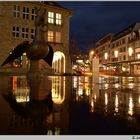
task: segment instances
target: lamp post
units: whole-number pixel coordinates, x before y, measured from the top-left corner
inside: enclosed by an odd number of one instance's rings
[[[128,49],[128,53],[130,62],[129,66],[130,64],[130,74],[132,74],[132,70],[133,66],[132,68],[131,63],[133,51],[132,47],[129,47]]]
[[[95,51],[91,50],[93,51],[90,51],[89,55],[89,59],[91,63],[91,65],[92,77],[93,83],[97,84],[95,83],[99,83],[99,58],[95,56]]]
[[[95,52],[96,51],[92,50],[89,52],[89,56],[90,66],[90,71],[92,71],[92,62]]]
[[[106,53],[104,53],[105,64],[107,64],[108,55],[107,51]],[[105,65],[105,70],[107,70],[107,65]]]

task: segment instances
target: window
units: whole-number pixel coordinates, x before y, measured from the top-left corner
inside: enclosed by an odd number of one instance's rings
[[[22,28],[22,38],[27,39],[28,37],[28,28]]]
[[[126,60],[126,56],[124,54],[123,59],[124,60]]]
[[[125,44],[125,39],[122,39],[122,44]]]
[[[140,65],[137,65],[137,70],[140,70]]]
[[[57,25],[61,25],[62,23],[62,18],[61,14],[57,13],[56,14],[56,23]]]
[[[122,51],[122,48],[119,49],[121,54]]]
[[[116,42],[116,46],[119,46],[119,42]]]
[[[54,35],[53,31],[48,31],[48,40],[49,42],[53,42],[54,41],[53,38],[54,40]]]
[[[48,12],[48,23],[54,24],[54,13],[52,12]]]
[[[12,33],[14,38],[18,38],[19,36],[19,27],[13,26],[13,29]]]
[[[23,19],[29,19],[29,8],[25,7],[23,7]]]
[[[35,35],[35,29],[31,29],[31,39],[34,39]]]
[[[20,17],[20,6],[16,5],[14,5],[13,10],[13,16],[17,18]]]
[[[122,61],[123,57],[121,56],[119,56],[119,61]]]
[[[36,12],[35,9],[32,9],[32,15],[31,16],[32,20],[35,20],[36,16]]]
[[[61,32],[56,32],[56,41],[57,43],[61,43]]]
[[[123,51],[126,52],[126,47],[125,48],[124,46]]]

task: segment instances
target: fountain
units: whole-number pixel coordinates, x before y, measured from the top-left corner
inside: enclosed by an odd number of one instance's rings
[[[27,79],[30,90],[29,97],[30,95],[30,101],[23,105],[17,102],[13,93],[10,93],[3,95],[4,99],[8,102],[11,108],[19,115],[26,118],[31,118],[35,126],[35,134],[42,134],[42,130],[43,132],[45,129],[45,134],[47,131],[46,116],[47,116],[52,112],[53,106],[52,96],[51,89],[51,82],[48,78],[48,76],[45,76],[41,69],[39,65],[39,62],[42,58],[50,67],[52,66],[53,54],[53,48],[45,41],[44,34],[47,30],[44,30],[46,26],[45,21],[45,16],[46,10],[47,9],[43,10],[40,8],[39,10],[35,9],[37,10],[37,14],[35,22],[35,37],[31,43],[28,42],[30,41],[25,41],[19,44],[12,52],[3,63],[2,66],[12,62],[19,57],[24,53],[26,53],[27,57],[30,61],[30,68],[27,74]]]

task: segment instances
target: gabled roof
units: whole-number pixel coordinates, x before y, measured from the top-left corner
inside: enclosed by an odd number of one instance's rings
[[[114,35],[112,39],[112,42],[130,33],[139,29],[140,27],[140,23],[138,22],[135,23],[131,25],[119,32],[115,34]]]

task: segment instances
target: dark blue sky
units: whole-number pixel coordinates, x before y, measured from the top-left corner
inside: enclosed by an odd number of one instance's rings
[[[59,1],[60,4],[65,7],[73,10],[75,14],[71,17],[70,24],[70,34],[72,37],[73,35],[76,40],[79,47],[83,50],[89,50],[89,49],[97,40],[101,38],[105,35],[109,33],[116,33],[127,27],[132,24],[140,21],[140,2],[138,1],[111,1],[84,1],[65,1],[61,2]]]

